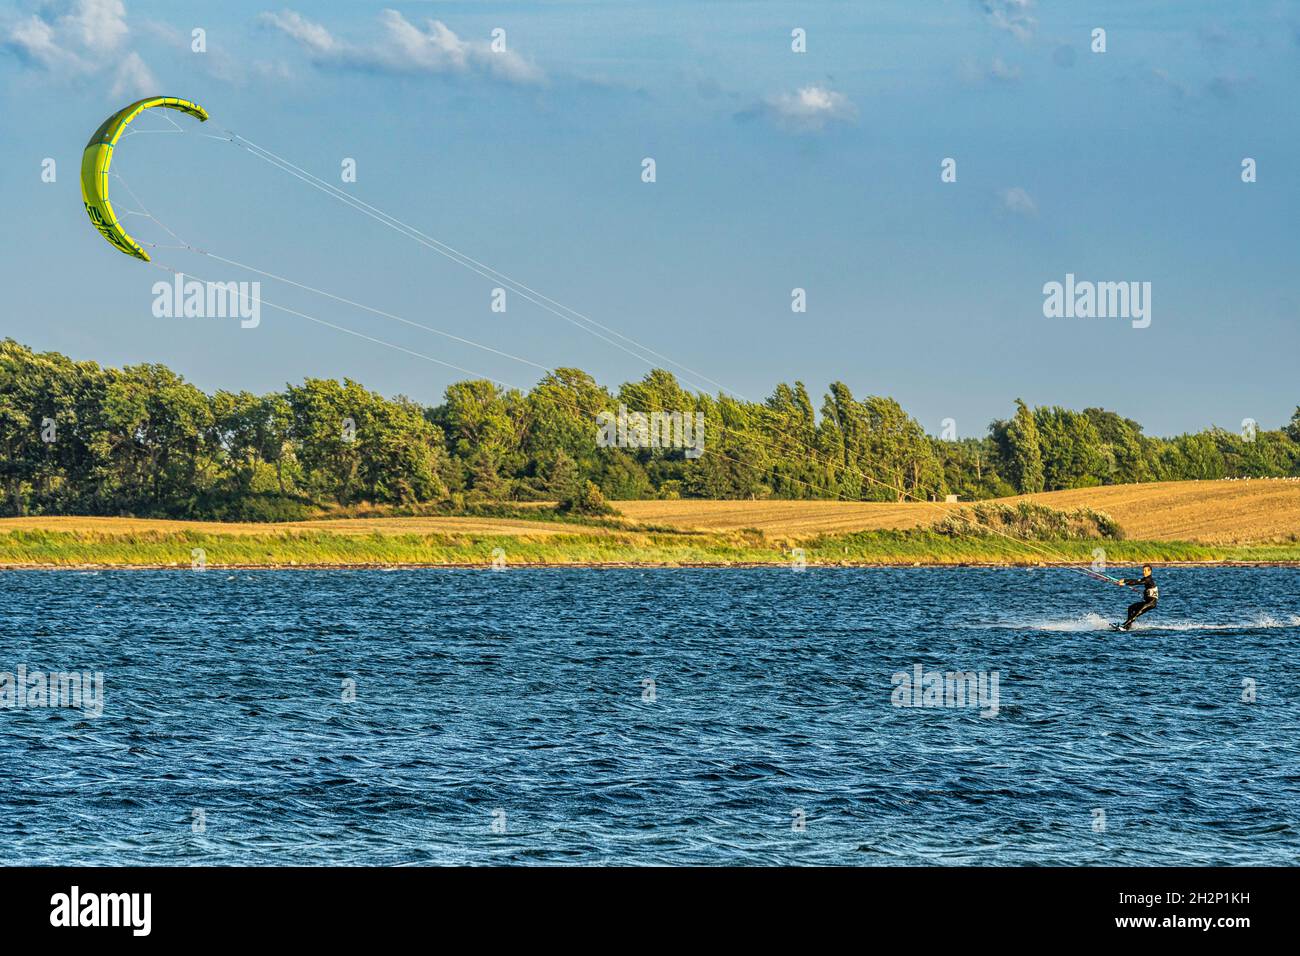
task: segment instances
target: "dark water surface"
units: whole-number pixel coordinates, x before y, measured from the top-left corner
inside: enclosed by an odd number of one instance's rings
[[[0,671],[103,671],[103,716],[47,707],[0,708],[0,860],[6,863],[400,864],[405,863],[1296,864],[1300,859],[1300,571],[1292,569],[1173,569],[1158,573],[1162,603],[1131,635],[1104,630],[1134,595],[1061,570],[899,569],[855,570],[210,571],[0,572]],[[894,707],[892,675],[928,670],[998,672],[997,708]],[[346,680],[356,680],[356,700],[344,701]]]

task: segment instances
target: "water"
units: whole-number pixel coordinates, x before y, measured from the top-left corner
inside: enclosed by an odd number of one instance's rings
[[[7,572],[0,575],[0,669],[103,670],[103,716],[64,709],[0,709],[0,859],[7,863],[116,864],[726,863],[925,864],[1295,864],[1300,857],[1300,779],[1295,748],[1300,722],[1300,571],[1292,569],[1174,569],[1157,572],[1163,601],[1130,635],[1106,630],[1134,595],[1061,570],[895,569],[861,570],[712,570]],[[892,674],[923,669],[998,672],[997,715],[969,707],[892,707]],[[1256,703],[1242,702],[1244,680],[1255,681]],[[345,680],[356,680],[356,701],[343,701]]]

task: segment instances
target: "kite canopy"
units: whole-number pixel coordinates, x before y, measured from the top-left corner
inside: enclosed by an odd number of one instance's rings
[[[81,187],[84,205],[93,225],[106,240],[124,253],[149,262],[151,257],[122,227],[108,198],[108,175],[114,149],[125,128],[144,110],[156,107],[174,109],[196,117],[201,121],[207,121],[208,113],[199,105],[190,101],[173,97],[152,97],[135,102],[109,117],[92,136],[84,151],[81,172]]]

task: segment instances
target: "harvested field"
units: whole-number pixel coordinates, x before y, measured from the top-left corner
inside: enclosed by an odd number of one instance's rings
[[[196,521],[107,517],[82,517],[42,516],[0,519],[0,533],[15,530],[39,530],[106,535],[125,535],[155,532],[190,532],[214,534],[265,535],[286,531],[320,532],[345,535],[466,534],[508,535],[526,537],[548,536],[558,534],[599,534],[605,529],[557,521],[469,517],[344,518],[272,523]]]
[[[1024,499],[1064,510],[1085,506],[1111,514],[1131,539],[1226,544],[1289,542],[1300,540],[1300,480],[1256,479],[1249,480],[1172,482],[1109,486],[999,499],[1010,504]],[[869,530],[893,530],[930,524],[954,505],[938,503],[888,503],[829,501],[733,501],[673,500],[669,501],[622,501],[613,503],[626,517],[641,523],[711,531],[756,528],[769,535],[795,537]]]
[[[1001,499],[1010,504],[1024,499],[1064,510],[1085,506],[1110,514],[1131,540],[1180,541],[1211,545],[1300,543],[1300,480],[1255,479],[1236,481],[1200,481],[1108,486]],[[927,525],[962,504],[823,501],[720,501],[686,499],[613,502],[628,524],[723,534],[755,528],[772,540],[808,539],[819,535],[881,530],[899,530]],[[556,520],[480,517],[389,517],[324,519],[267,524],[127,518],[42,516],[0,519],[0,533],[23,530],[89,534],[104,536],[186,532],[232,535],[271,535],[283,532],[312,532],[340,535],[493,535],[535,538],[564,534],[598,536],[614,533],[611,528]]]

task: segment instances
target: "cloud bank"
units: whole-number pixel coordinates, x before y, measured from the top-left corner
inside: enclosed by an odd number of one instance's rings
[[[395,10],[387,9],[379,15],[380,35],[369,42],[355,43],[336,37],[324,26],[293,10],[262,13],[258,20],[295,40],[321,68],[346,68],[391,73],[483,76],[518,84],[537,84],[544,79],[542,71],[508,48],[495,51],[489,41],[463,40],[440,20],[426,19],[423,26],[412,23]]]
[[[59,0],[42,5],[39,12],[0,25],[0,48],[30,67],[65,78],[98,77],[109,81],[114,96],[151,94],[157,91],[158,82],[140,54],[124,49],[130,33],[123,0]]]

